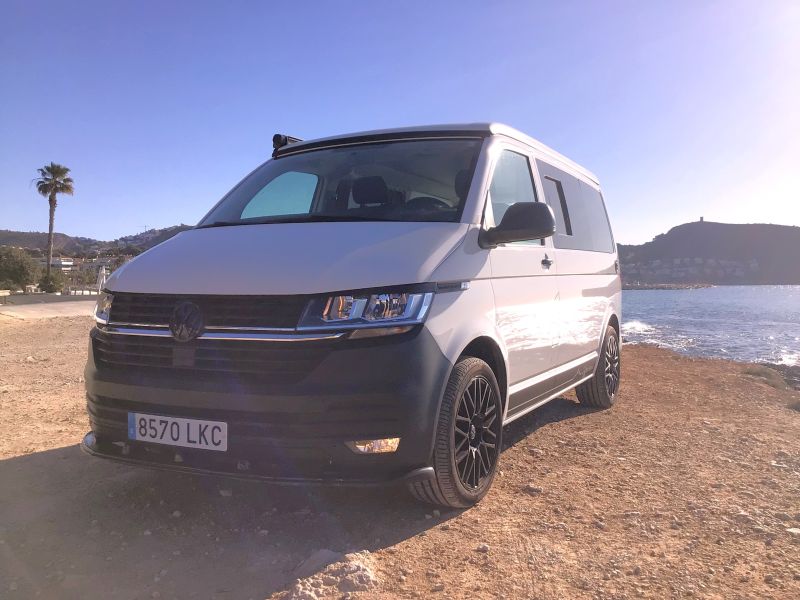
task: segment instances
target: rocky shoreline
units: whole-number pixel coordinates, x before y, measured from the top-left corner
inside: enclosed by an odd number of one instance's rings
[[[787,385],[796,390],[800,391],[800,365],[789,365],[770,363],[761,363],[781,373]]]

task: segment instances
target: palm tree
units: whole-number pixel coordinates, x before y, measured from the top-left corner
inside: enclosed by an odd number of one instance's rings
[[[49,206],[49,223],[46,270],[46,278],[50,279],[53,248],[54,220],[58,194],[74,195],[73,179],[69,177],[70,169],[62,165],[51,162],[50,164],[38,169],[39,178],[35,180],[37,191],[43,196],[48,198]]]

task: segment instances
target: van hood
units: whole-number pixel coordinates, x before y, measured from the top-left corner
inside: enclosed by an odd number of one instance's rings
[[[436,268],[463,240],[470,225],[459,223],[378,222],[336,222],[332,223],[292,223],[247,225],[188,230],[147,251],[115,271],[106,282],[106,289],[118,292],[186,294],[253,295],[313,294],[355,289],[426,282]]]

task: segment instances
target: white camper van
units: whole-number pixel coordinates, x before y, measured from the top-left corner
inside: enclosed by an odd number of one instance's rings
[[[486,494],[498,469],[504,426],[574,387],[581,403],[606,409],[616,401],[620,375],[620,279],[616,248],[596,176],[517,130],[499,124],[463,124],[374,131],[306,141],[276,134],[274,157],[243,179],[193,228],[140,255],[111,275],[98,304],[86,371],[87,400],[92,429],[81,445],[90,454],[148,466],[287,482],[349,484],[404,483],[420,500],[452,507],[471,506]]]

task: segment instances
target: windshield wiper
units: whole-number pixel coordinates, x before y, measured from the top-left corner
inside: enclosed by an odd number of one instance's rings
[[[231,226],[269,224],[294,223],[319,222],[367,222],[371,221],[380,222],[399,222],[398,219],[393,219],[355,215],[308,214],[301,216],[294,216],[283,218],[267,218],[248,220],[229,221],[223,220],[196,226],[196,229]]]
[[[243,224],[241,221],[216,221],[211,223],[200,225],[195,226],[195,229],[210,228],[214,227],[233,226]]]

